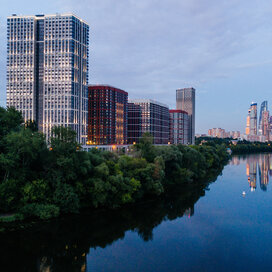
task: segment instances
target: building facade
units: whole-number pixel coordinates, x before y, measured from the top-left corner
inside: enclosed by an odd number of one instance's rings
[[[189,121],[188,113],[184,111],[180,110],[169,110],[170,117],[169,134],[169,140],[171,144],[188,144],[188,131],[189,133],[188,126],[189,124],[188,119]]]
[[[88,88],[89,93],[88,114],[88,144],[93,145],[110,145],[114,144],[121,145],[127,144],[127,121],[128,99],[128,93],[120,89],[107,85],[90,85]]]
[[[223,138],[231,138],[236,139],[240,138],[240,135],[241,137],[240,131],[226,131],[225,129],[219,128],[213,128],[208,130],[208,136],[212,137]]]
[[[182,89],[177,89],[176,92],[176,109],[181,110],[182,110],[188,113],[189,121],[189,143],[194,145],[195,141],[195,89],[193,88],[184,88]]]
[[[250,107],[250,135],[257,135],[257,103],[252,103]]]
[[[252,102],[248,111],[246,127],[246,139],[249,141],[259,141],[257,126],[257,103]]]
[[[69,127],[77,132],[77,139],[80,143],[85,144],[87,132],[87,110],[88,88],[88,58],[89,36],[89,26],[83,20],[72,14],[57,14],[51,15],[19,16],[15,15],[8,17],[7,22],[7,107],[13,106],[22,113],[24,120],[33,120],[37,123],[39,130],[45,133],[49,138],[52,126],[60,126]]]
[[[269,141],[270,137],[270,119],[268,107],[268,103],[267,101],[263,101],[261,105],[259,121],[259,134],[260,136],[264,136],[265,140]]]
[[[142,134],[142,121],[141,106],[133,103],[128,103],[128,144],[133,144],[138,142]]]
[[[139,106],[141,111],[141,135],[137,140],[137,137],[134,137],[136,143],[138,143],[143,133],[148,132],[152,135],[154,140],[154,144],[168,144],[169,140],[169,110],[168,106],[159,102],[149,99],[143,99],[141,100],[129,100],[129,103],[134,104],[134,108],[135,107]],[[128,119],[129,127],[135,121],[132,117]],[[128,134],[130,135],[134,132],[128,130]],[[130,105],[130,108],[129,117],[131,112],[132,107]]]

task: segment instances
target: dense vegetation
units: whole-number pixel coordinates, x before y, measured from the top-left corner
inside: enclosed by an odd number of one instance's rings
[[[220,144],[220,145],[223,144],[227,145],[231,144],[233,139],[231,138],[221,138],[206,136],[207,137],[202,136],[204,137],[196,137],[195,140],[195,144],[198,145],[202,143],[203,142],[209,143]]]
[[[136,145],[133,151],[127,155],[119,155],[115,153],[104,152],[94,149],[90,152],[80,151],[80,147],[76,140],[75,132],[68,128],[58,127],[53,128],[51,142],[47,143],[44,135],[37,131],[37,127],[33,122],[29,122],[25,125],[20,114],[12,108],[0,108],[0,211],[3,215],[0,219],[3,222],[19,219],[35,218],[46,219],[67,213],[75,213],[84,208],[114,208],[146,198],[162,195],[169,186],[187,184],[204,179],[215,169],[220,169],[228,157],[224,145],[204,146],[174,146],[156,147],[152,145],[152,139],[149,134],[142,138],[140,144]]]
[[[237,141],[233,145],[233,139],[229,138],[224,138],[202,137],[198,137],[200,138],[196,138],[196,144],[200,144],[202,143],[205,145],[216,145],[221,144],[219,145],[224,145],[229,148],[230,148],[233,154],[246,154],[255,153],[268,152],[272,152],[272,142],[250,142],[245,140],[241,140]]]
[[[231,148],[233,154],[248,154],[253,153],[268,152],[272,152],[272,143],[270,142],[263,143],[259,142],[249,143],[251,142],[241,141],[243,142],[238,142],[237,145],[232,145]]]

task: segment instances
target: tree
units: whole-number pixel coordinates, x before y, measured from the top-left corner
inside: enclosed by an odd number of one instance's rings
[[[25,127],[29,129],[33,132],[37,132],[38,131],[38,127],[37,123],[33,120],[27,120],[25,124]]]
[[[147,160],[149,162],[153,162],[155,157],[155,152],[153,144],[153,136],[148,132],[147,132],[143,134],[141,140],[140,138],[140,143],[136,145],[136,149],[139,151],[140,151],[141,156]]]

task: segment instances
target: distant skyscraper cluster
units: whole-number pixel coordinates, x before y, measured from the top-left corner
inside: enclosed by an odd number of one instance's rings
[[[251,141],[259,141],[263,142],[265,141],[269,141],[271,136],[272,120],[269,114],[268,106],[268,102],[264,101],[261,105],[259,120],[259,124],[258,125],[257,107],[257,103],[252,102],[248,111],[248,113],[246,123],[246,133],[244,137],[246,140]]]
[[[148,132],[153,136],[154,144],[195,144],[195,88],[176,89],[176,109],[170,110],[167,105],[150,99],[128,100],[128,92],[108,85],[88,85],[89,51],[89,27],[87,23],[73,14],[40,15],[30,16],[18,16],[14,14],[7,19],[7,107],[12,106],[21,111],[25,121],[32,120],[36,122],[40,131],[50,138],[52,126],[59,126],[69,127],[77,132],[77,140],[82,144],[97,146],[102,145],[122,145],[138,143],[144,132]]]

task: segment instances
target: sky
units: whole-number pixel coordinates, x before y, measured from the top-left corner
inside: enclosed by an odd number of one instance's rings
[[[217,127],[244,132],[247,112],[252,100],[260,105],[262,101],[267,100],[271,112],[272,98],[271,100],[272,86],[271,74],[272,68],[272,26],[271,21],[272,5],[270,0],[155,0],[4,0],[0,0],[1,5],[0,14],[0,106],[5,106],[6,102],[6,17],[14,13],[20,15],[50,14],[71,12],[85,20],[90,25],[89,84],[102,83],[112,85],[128,92],[130,98],[151,98],[167,104],[171,108],[175,108],[176,88],[194,87],[196,91],[196,133],[206,133],[209,128]]]

